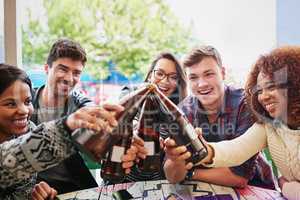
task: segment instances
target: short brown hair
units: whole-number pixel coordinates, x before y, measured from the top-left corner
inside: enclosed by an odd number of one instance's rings
[[[258,122],[263,123],[266,119],[271,118],[268,113],[258,101],[258,97],[257,93],[253,92],[253,88],[255,88],[257,84],[257,78],[260,72],[261,72],[269,77],[273,80],[275,84],[279,84],[279,87],[283,87],[288,89],[288,96],[287,94],[288,102],[287,112],[288,114],[288,123],[291,125],[300,125],[300,62],[300,46],[286,46],[275,49],[269,53],[261,56],[254,65],[251,70],[246,83],[245,89],[247,101],[251,108],[255,118]],[[282,81],[285,81],[284,85]]]
[[[84,66],[87,60],[85,51],[81,46],[80,44],[76,42],[69,39],[60,39],[56,41],[52,46],[47,59],[47,64],[51,67],[53,62],[60,58],[69,58],[76,61],[81,61],[82,65]]]
[[[202,58],[211,57],[218,63],[219,67],[222,67],[222,62],[220,54],[213,46],[207,45],[201,45],[203,46],[199,46],[193,49],[192,50],[192,51],[187,54],[183,61],[183,66],[186,67],[190,67],[202,61],[204,59]]]

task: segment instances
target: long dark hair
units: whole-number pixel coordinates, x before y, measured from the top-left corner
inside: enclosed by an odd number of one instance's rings
[[[29,85],[30,90],[32,90],[32,85],[30,80],[26,73],[21,69],[15,66],[10,65],[2,63],[0,65],[0,95],[9,87],[16,81],[19,80]]]
[[[171,95],[169,98],[173,101],[173,103],[177,104],[184,99],[187,95],[187,80],[186,75],[182,67],[174,55],[168,52],[162,52],[154,59],[146,75],[145,81],[148,81],[152,73],[157,62],[161,59],[167,59],[173,62],[174,62],[176,68],[177,76],[179,77],[176,89]]]

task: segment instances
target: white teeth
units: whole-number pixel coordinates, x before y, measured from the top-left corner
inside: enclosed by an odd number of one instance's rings
[[[271,104],[267,104],[265,105],[266,109],[270,109],[274,107],[275,105],[275,103],[269,103]]]
[[[21,119],[23,120],[19,119],[21,120],[14,120],[14,122],[13,123],[17,126],[23,126],[27,124],[27,119]]]
[[[169,89],[164,87],[159,86],[158,88],[163,91],[167,91]]]

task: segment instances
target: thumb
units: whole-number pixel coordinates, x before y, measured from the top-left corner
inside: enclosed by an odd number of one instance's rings
[[[206,147],[208,146],[207,142],[204,138],[203,135],[202,128],[197,127],[195,130],[197,135],[198,135],[198,137]]]
[[[204,140],[202,130],[203,129],[198,127],[195,129],[197,136],[198,134],[199,139]]]
[[[164,149],[164,139],[161,137],[159,137],[160,147],[162,149]]]

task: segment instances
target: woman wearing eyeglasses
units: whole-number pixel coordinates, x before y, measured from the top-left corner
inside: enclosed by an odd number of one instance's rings
[[[248,129],[246,133],[236,139],[215,143],[210,143],[207,146],[209,154],[202,162],[205,163],[210,163],[209,167],[215,167],[236,166],[248,159],[255,154],[265,148],[269,149],[272,158],[282,176],[279,180],[279,185],[282,191],[284,197],[290,200],[300,200],[300,80],[299,76],[300,72],[300,46],[292,47],[284,47],[276,49],[269,53],[260,57],[251,70],[246,86],[246,96],[248,104],[251,106],[252,112],[257,122],[253,126]],[[165,142],[167,148],[171,149],[172,144],[171,140]]]
[[[145,82],[155,83],[160,90],[176,104],[177,104],[186,97],[187,93],[187,89],[186,76],[184,71],[182,67],[174,56],[170,53],[164,52],[166,53],[160,53],[153,61],[145,78]],[[153,180],[157,180],[164,179],[163,169],[153,173],[144,172],[139,169],[137,165],[133,166],[130,174],[126,176],[125,182],[140,181]],[[138,159],[144,159],[147,154],[147,150],[144,142],[141,138],[135,137],[134,140],[134,144],[138,147],[139,151],[138,155]],[[158,131],[161,137],[164,139],[168,137],[168,133],[160,128],[160,125],[168,123],[158,117],[156,120],[160,124],[156,127],[156,131]],[[121,97],[122,96],[136,88],[126,86],[122,91]],[[139,114],[136,117],[134,124],[138,124]]]

